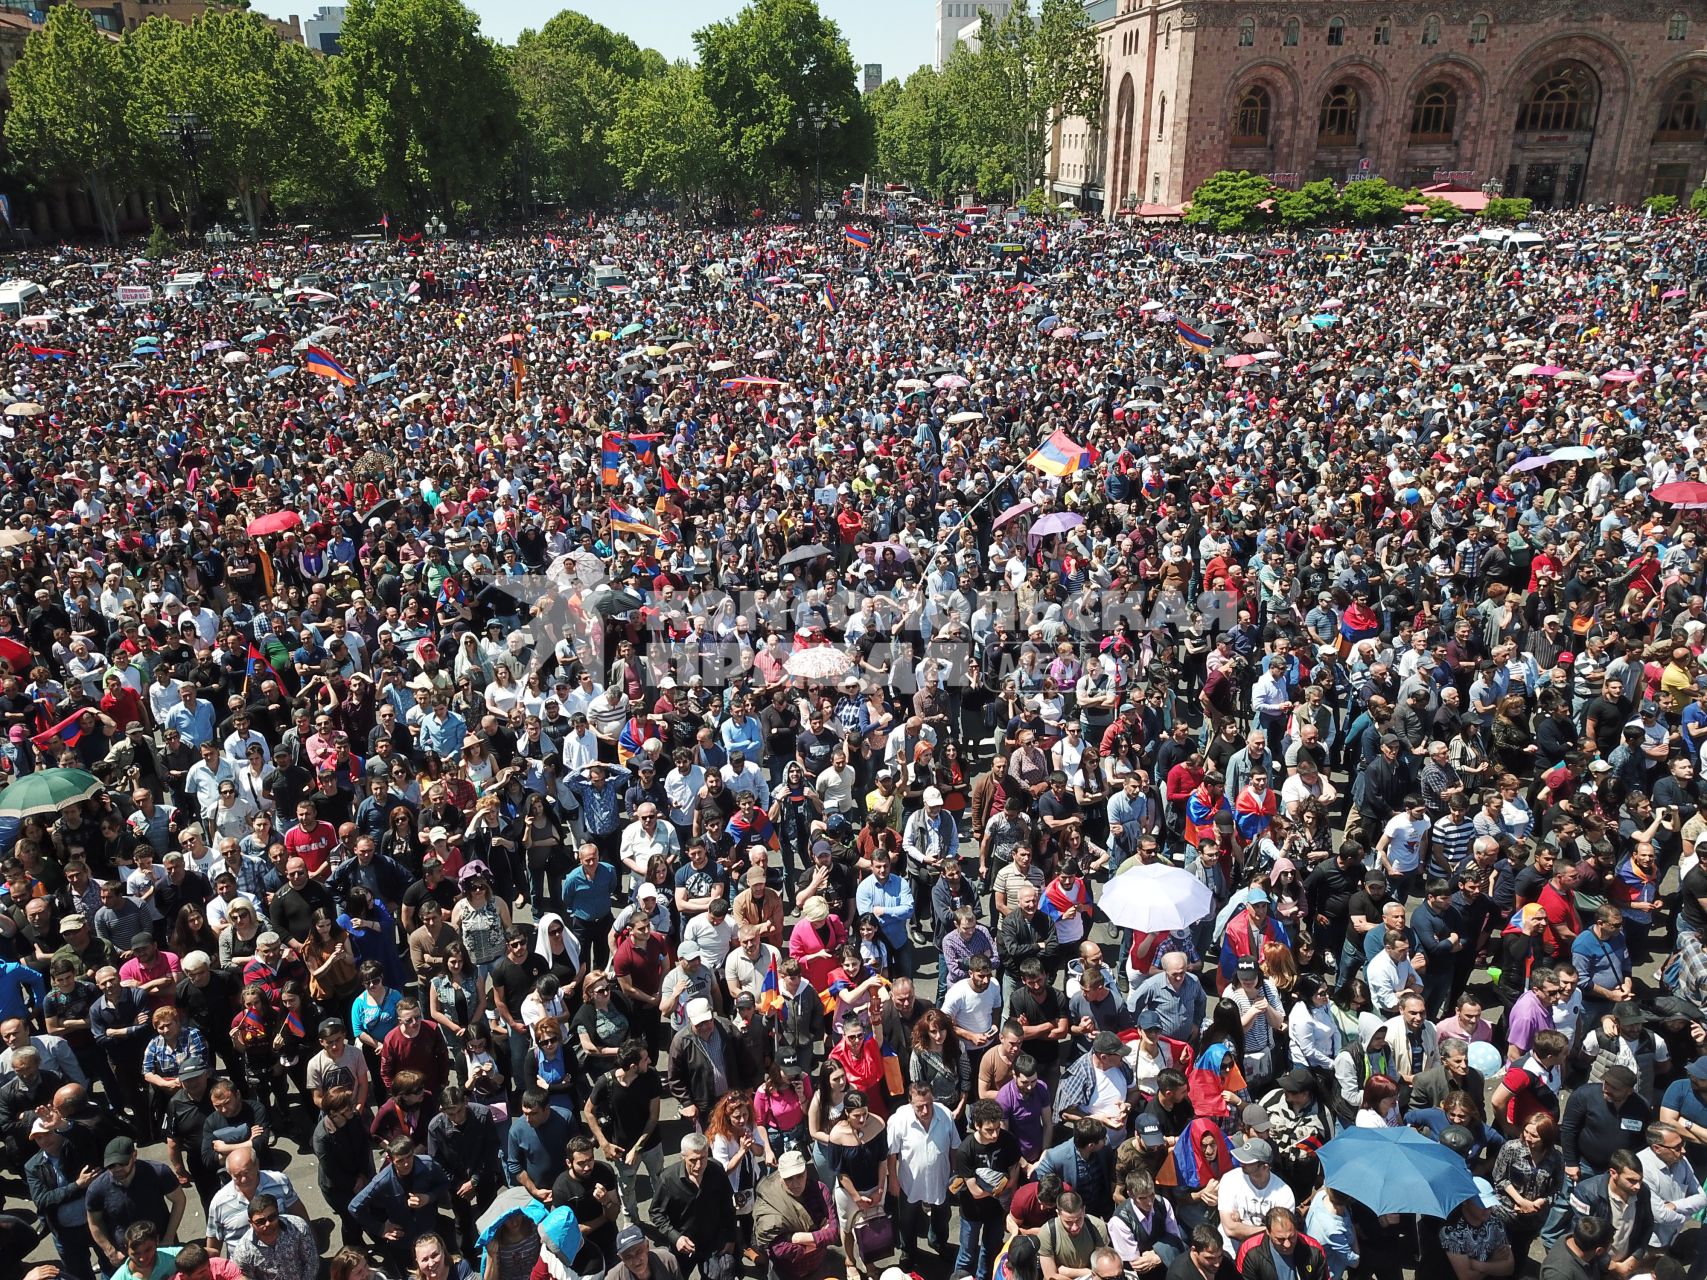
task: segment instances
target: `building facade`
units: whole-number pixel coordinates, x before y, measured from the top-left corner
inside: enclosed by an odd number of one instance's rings
[[[1281,4],[1218,0],[1118,0],[1097,24],[1105,69],[1105,103],[1099,121],[1064,120],[1056,128],[1049,175],[1056,194],[1109,214],[1143,205],[1176,205],[1217,169],[1242,169],[1270,175],[1281,185],[1380,176],[1405,187],[1443,181],[1480,188],[1491,182],[1542,207],[1637,202],[1654,192],[1686,195],[1707,178],[1707,0],[1492,0]]]
[[[983,13],[988,12],[997,23],[1005,18],[1012,7],[1012,0],[936,0],[936,36],[935,69],[940,71],[961,39],[963,30],[969,26],[975,30]]]
[[[345,6],[320,6],[314,16],[303,20],[302,24],[304,41],[310,49],[328,56],[337,55],[341,50],[341,35],[346,13]]]

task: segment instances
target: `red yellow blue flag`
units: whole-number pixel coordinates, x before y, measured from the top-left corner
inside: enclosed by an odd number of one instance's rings
[[[873,235],[868,231],[854,227],[846,227],[844,231],[844,239],[864,249],[870,249],[873,244]]]
[[[355,386],[356,379],[330,354],[318,348],[310,347],[303,352],[303,368],[308,372],[337,381],[347,386]]]
[[[1182,343],[1196,349],[1206,351],[1213,347],[1213,339],[1182,320],[1176,319],[1175,324],[1176,332]]]

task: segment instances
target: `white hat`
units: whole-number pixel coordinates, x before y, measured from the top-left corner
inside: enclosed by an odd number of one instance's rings
[[[637,900],[651,899],[655,901],[659,897],[657,886],[650,882],[643,882],[636,892]]]
[[[934,786],[926,788],[923,794],[923,804],[928,807],[941,807],[944,803],[944,798],[941,791]]]
[[[698,1026],[713,1020],[714,1014],[710,1001],[702,997],[688,1001],[686,1012],[688,1019],[692,1025]]]

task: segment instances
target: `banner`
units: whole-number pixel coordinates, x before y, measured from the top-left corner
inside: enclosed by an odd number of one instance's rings
[[[154,292],[151,286],[135,285],[118,285],[115,290],[115,301],[121,305],[151,303],[154,298]]]

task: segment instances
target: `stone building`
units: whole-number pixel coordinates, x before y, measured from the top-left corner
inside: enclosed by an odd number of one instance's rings
[[[1092,0],[1107,76],[1101,120],[1063,120],[1056,129],[1049,176],[1056,193],[1105,212],[1182,202],[1203,179],[1224,167],[1268,174],[1285,187],[1320,178],[1384,177],[1401,185],[1487,186],[1552,207],[1584,203],[1634,203],[1655,192],[1685,195],[1707,179],[1707,0],[1455,0],[1246,3],[1241,0]]]

